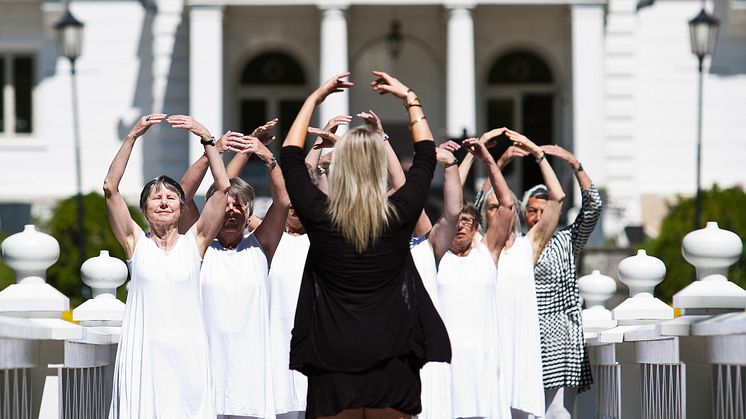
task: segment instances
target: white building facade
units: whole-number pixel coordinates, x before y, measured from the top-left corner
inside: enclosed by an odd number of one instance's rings
[[[279,134],[286,132],[303,98],[332,73],[350,70],[357,85],[351,91],[330,97],[316,115],[318,125],[335,115],[375,109],[402,156],[409,153],[406,116],[396,100],[375,95],[367,87],[373,68],[393,73],[419,94],[437,140],[479,133],[506,124],[542,144],[556,143],[574,152],[596,184],[607,192],[606,232],[610,235],[628,223],[655,228],[669,198],[695,193],[697,61],[690,51],[687,21],[700,12],[699,0],[661,0],[637,11],[637,0],[494,0],[490,1],[430,0],[260,0],[76,0],[69,5],[74,15],[85,24],[83,55],[77,60],[83,191],[99,191],[109,164],[127,131],[140,115],[149,113],[192,114],[217,136],[226,130],[246,131],[275,116],[280,118]],[[53,26],[65,8],[60,1],[0,0],[0,83],[3,87],[0,134],[0,206],[25,202],[40,216],[57,200],[76,193],[70,64],[57,55]],[[746,8],[745,0],[713,0],[705,5],[721,22],[715,54],[705,62],[702,175],[703,187],[743,185],[746,178]],[[138,141],[120,189],[133,204],[143,184],[161,173],[179,179],[190,163],[203,152],[197,140],[164,124]],[[516,162],[508,174],[509,182],[518,195],[537,181],[533,163]],[[570,170],[558,164],[565,189],[575,189]],[[249,165],[245,172],[249,179],[261,180],[263,165]]]

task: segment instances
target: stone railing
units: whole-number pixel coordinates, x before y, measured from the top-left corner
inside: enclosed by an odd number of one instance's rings
[[[703,418],[746,419],[746,291],[727,280],[728,267],[741,257],[742,242],[735,234],[719,229],[715,223],[708,223],[707,228],[690,233],[682,244],[683,256],[697,268],[698,279],[674,296],[674,305],[682,314],[674,318],[674,309],[653,296],[653,288],[664,279],[666,269],[661,261],[642,252],[621,261],[617,270],[619,278],[630,290],[630,297],[609,312],[602,304],[615,292],[616,282],[597,271],[578,280],[587,308],[583,313],[585,332],[594,371],[594,383],[591,390],[580,395],[576,408],[576,418]],[[3,260],[17,272],[17,282],[0,292],[0,418],[105,418],[110,404],[113,364],[125,306],[115,298],[116,289],[126,281],[127,268],[120,260],[109,257],[107,252],[86,261],[81,270],[82,280],[92,288],[94,297],[73,310],[73,317],[79,324],[63,321],[60,314],[69,310],[69,299],[45,282],[46,270],[57,261],[60,250],[56,240],[28,225],[24,231],[8,238],[2,244]]]
[[[623,260],[618,267],[619,280],[630,288],[630,297],[609,312],[601,304],[615,292],[615,281],[597,272],[579,279],[581,294],[590,307],[583,312],[585,333],[594,371],[594,385],[589,392],[580,395],[576,409],[578,418],[639,418],[662,419],[705,418],[746,419],[746,291],[727,280],[728,268],[740,258],[743,250],[740,238],[710,222],[706,228],[688,234],[681,245],[684,258],[696,268],[698,278],[674,296],[673,304],[682,314],[674,318],[674,308],[653,297],[653,288],[664,279],[666,268],[661,261],[640,251],[637,255]]]

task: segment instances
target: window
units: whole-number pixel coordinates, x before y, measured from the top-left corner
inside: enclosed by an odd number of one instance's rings
[[[29,54],[20,54],[0,53],[0,84],[2,91],[0,98],[0,136],[11,136],[15,134],[30,134],[33,130],[33,121],[32,117],[34,77],[34,57]]]

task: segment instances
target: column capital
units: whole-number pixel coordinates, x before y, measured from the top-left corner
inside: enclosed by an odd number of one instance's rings
[[[317,4],[318,8],[323,11],[340,11],[344,12],[348,9],[350,5],[348,0],[320,0]]]
[[[476,1],[466,1],[452,0],[448,0],[444,2],[443,7],[451,12],[460,10],[464,10],[470,12],[474,9],[476,5]]]

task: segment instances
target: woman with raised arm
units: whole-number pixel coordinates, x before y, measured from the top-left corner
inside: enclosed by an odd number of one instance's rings
[[[350,129],[334,146],[334,157],[330,171],[328,197],[311,183],[303,158],[303,146],[313,110],[330,94],[352,86],[346,79],[350,73],[338,74],[322,85],[307,98],[287,136],[282,151],[283,172],[292,204],[309,236],[310,246],[301,286],[291,344],[290,366],[308,376],[307,418],[409,418],[421,410],[419,368],[428,361],[449,361],[450,347],[446,331],[422,284],[409,252],[410,235],[426,199],[435,166],[435,153],[430,130],[417,95],[395,78],[375,70],[376,80],[370,83],[374,91],[399,97],[406,107],[414,140],[415,158],[404,185],[389,197],[386,182],[386,158],[383,140],[366,126]]]
[[[218,152],[209,133],[202,135],[201,139],[216,186],[214,196],[206,205],[200,218],[183,236],[178,233],[178,223],[185,205],[183,190],[177,182],[164,175],[146,183],[140,197],[140,207],[149,225],[150,232],[146,233],[132,219],[118,188],[135,142],[152,126],[166,120],[166,114],[153,114],[140,118],[124,140],[110,167],[104,182],[104,190],[108,216],[114,235],[125,250],[129,263],[131,279],[115,364],[110,418],[215,418],[214,395],[207,337],[202,311],[199,281],[200,264],[208,247],[220,230],[230,184]],[[167,120],[175,128],[189,128],[191,117],[173,116]]]

